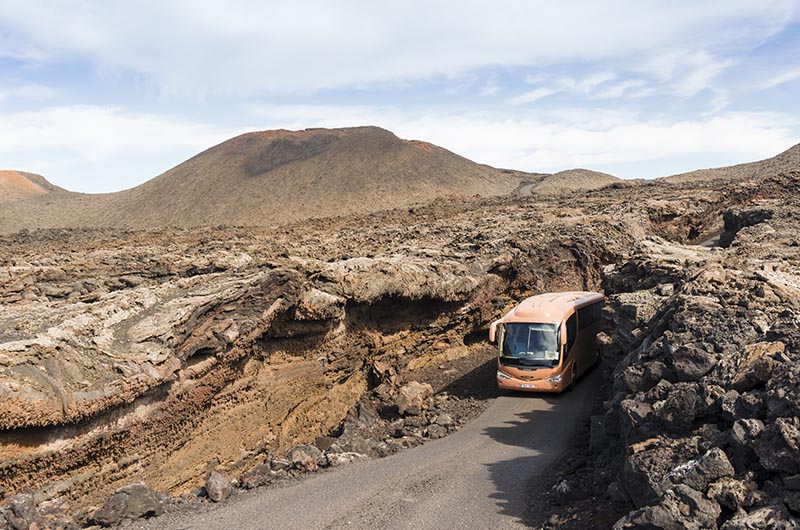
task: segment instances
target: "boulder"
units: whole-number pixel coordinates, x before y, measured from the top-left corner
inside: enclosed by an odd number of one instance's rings
[[[782,363],[775,367],[767,384],[767,409],[768,417],[773,419],[780,417],[800,416],[800,387],[797,383],[800,379],[800,363]]]
[[[427,408],[427,400],[431,397],[433,390],[430,384],[413,381],[400,388],[396,400],[398,410],[401,415],[417,415]]]
[[[445,413],[440,413],[442,414],[437,415],[433,422],[435,424],[446,428],[452,426],[454,422],[451,416]]]
[[[328,436],[317,436],[315,439],[314,444],[317,448],[324,452],[326,451],[337,442],[337,438],[332,437]]]
[[[730,519],[721,526],[721,530],[797,530],[798,526],[797,521],[792,519],[783,507],[773,506],[768,506],[753,510],[749,512],[742,510],[737,513]]]
[[[9,497],[0,502],[0,529],[7,530],[23,530],[42,529],[65,530],[77,530],[82,527],[77,524],[74,519],[63,510],[64,504],[63,500],[44,501],[37,506],[34,496],[29,490]]]
[[[766,494],[758,490],[757,484],[751,480],[741,480],[730,477],[724,477],[710,484],[708,489],[707,496],[731,512],[735,512],[742,508],[747,508],[766,501]]]
[[[231,481],[223,475],[216,471],[212,470],[208,474],[206,478],[205,487],[209,499],[214,502],[220,502],[228,498],[232,491]]]
[[[717,527],[717,520],[721,512],[720,506],[715,502],[707,499],[699,492],[686,485],[681,484],[667,491],[659,503],[652,506],[648,506],[632,512],[620,519],[614,526],[614,530],[621,530],[639,528],[673,530],[692,530],[711,529]]]
[[[792,474],[800,473],[800,418],[794,417],[790,418],[779,418],[773,423],[765,428],[757,440],[752,443],[761,463],[767,470]]]
[[[271,468],[270,464],[261,464],[243,474],[239,480],[242,488],[251,489],[262,486],[270,482],[276,477],[276,473]]]
[[[683,345],[674,350],[671,354],[669,360],[677,381],[696,381],[708,373],[716,365],[716,359],[710,354],[702,348],[696,345]]]
[[[660,426],[658,418],[654,413],[652,406],[642,401],[633,399],[628,399],[621,402],[620,407],[620,414],[621,432],[629,439],[641,439],[652,435],[658,431]]]
[[[325,455],[331,467],[337,467],[348,464],[354,461],[367,458],[366,455],[354,452],[341,452],[330,452]]]
[[[730,440],[735,445],[744,445],[758,437],[764,429],[764,425],[763,422],[757,419],[750,419],[749,418],[736,420],[731,429]]]
[[[764,409],[764,401],[757,392],[749,392],[742,394],[735,390],[729,390],[720,398],[720,409],[723,418],[732,423],[739,419],[746,418],[757,418],[763,415]]]
[[[14,495],[4,500],[0,509],[0,528],[3,523],[7,523],[9,528],[15,530],[26,530],[38,521],[35,499],[31,493],[26,492]],[[5,514],[5,518],[1,517]]]
[[[371,387],[377,387],[385,383],[389,387],[393,387],[397,382],[397,373],[391,365],[382,361],[373,361],[369,374],[369,382]]]
[[[681,433],[687,431],[691,426],[695,416],[696,403],[698,399],[698,394],[696,384],[688,383],[678,383],[671,389],[667,398],[654,404],[653,409],[657,417],[661,419],[668,431],[675,433]]]
[[[163,514],[163,504],[156,492],[143,483],[137,483],[119,488],[104,504],[101,508],[95,511],[91,518],[94,523],[104,526],[111,526],[119,524],[123,519],[134,519],[151,516],[157,516]]]
[[[735,471],[725,453],[720,448],[712,448],[699,458],[681,466],[670,474],[670,480],[675,484],[685,484],[698,491],[704,492],[710,483],[720,478],[733,476]]]
[[[427,436],[431,439],[438,439],[443,437],[447,435],[447,430],[445,427],[435,424],[431,424],[426,430]]]
[[[269,463],[269,468],[273,471],[287,471],[292,468],[292,463],[288,460],[283,458],[272,458]]]
[[[774,357],[785,352],[785,343],[779,342],[763,342],[747,345],[733,360],[737,369],[732,378],[731,386],[740,391],[748,390],[764,384],[768,381],[773,370],[777,363]]]
[[[287,454],[287,458],[293,465],[297,469],[301,471],[315,471],[323,460],[323,454],[318,448],[312,445],[304,445],[306,444],[296,446],[290,449]]]
[[[662,380],[674,380],[675,376],[671,369],[662,362],[656,360],[637,365],[628,366],[621,375],[621,380],[628,391],[633,393],[640,392],[646,392]]]
[[[758,462],[758,458],[755,454],[753,445],[764,429],[764,424],[758,419],[741,419],[736,421],[728,432],[728,437],[730,445],[729,454],[734,467],[738,469],[747,469],[753,466],[754,463]]]

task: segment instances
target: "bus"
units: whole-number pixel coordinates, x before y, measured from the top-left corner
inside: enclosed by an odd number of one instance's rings
[[[560,393],[575,383],[581,375],[599,362],[596,335],[600,328],[601,312],[606,297],[598,293],[581,291],[542,294],[525,299],[500,319],[492,323],[489,330],[489,341],[498,344],[497,384],[500,389]]]

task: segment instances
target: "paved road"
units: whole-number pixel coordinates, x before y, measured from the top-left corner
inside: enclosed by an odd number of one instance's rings
[[[591,394],[598,387],[599,371],[595,370],[571,391],[555,397],[516,395],[498,397],[483,414],[459,431],[446,437],[383,459],[360,462],[289,485],[240,495],[206,511],[171,515],[156,521],[157,527],[186,530],[215,529],[257,530],[270,529],[294,530],[339,529],[505,529],[526,528],[523,518],[527,505],[526,492],[531,484],[571,442],[580,421],[591,408]]]

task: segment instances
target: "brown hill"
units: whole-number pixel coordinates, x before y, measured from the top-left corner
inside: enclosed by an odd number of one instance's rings
[[[50,183],[42,176],[31,173],[9,170],[0,170],[0,202],[12,201],[51,193],[66,192],[62,189]]]
[[[244,134],[211,148],[136,188],[106,195],[75,194],[47,200],[37,197],[15,203],[14,208],[0,212],[0,230],[9,231],[10,215],[16,215],[15,227],[71,226],[148,228],[168,226],[182,227],[224,225],[274,225],[303,219],[371,212],[429,202],[441,196],[501,195],[511,192],[519,181],[518,175],[476,163],[429,143],[403,140],[388,131],[375,127],[359,127],[343,129],[312,129],[301,131],[270,131]],[[41,212],[39,208],[48,208],[46,215]]]
[[[546,195],[586,191],[600,188],[615,183],[619,183],[621,179],[608,174],[591,170],[578,168],[547,175],[541,175],[533,181],[529,181],[517,188],[514,192],[519,195],[529,195],[533,194]]]
[[[673,183],[680,183],[692,181],[735,180],[743,180],[756,177],[763,178],[774,176],[783,173],[800,169],[800,144],[798,144],[774,157],[760,161],[724,167],[697,170],[655,179]]]

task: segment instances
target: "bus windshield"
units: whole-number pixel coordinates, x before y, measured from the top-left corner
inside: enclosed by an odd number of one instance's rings
[[[505,327],[501,348],[501,363],[514,364],[530,366],[557,366],[559,359],[559,349],[557,325],[542,323],[507,323]]]

